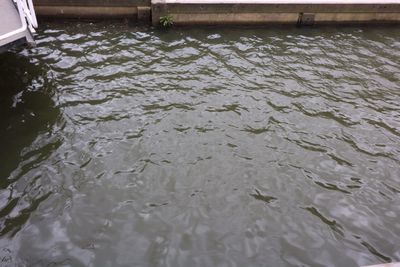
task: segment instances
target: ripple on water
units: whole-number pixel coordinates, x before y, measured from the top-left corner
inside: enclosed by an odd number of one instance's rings
[[[400,71],[399,36],[397,28],[335,28],[291,29],[207,28],[161,31],[115,23],[71,23],[67,25],[52,22],[41,26],[37,48],[0,56],[0,84],[5,85],[0,102],[1,139],[0,228],[1,258],[11,266],[18,264],[38,266],[64,264],[74,266],[223,266],[358,266],[400,260],[399,188],[400,132]]]

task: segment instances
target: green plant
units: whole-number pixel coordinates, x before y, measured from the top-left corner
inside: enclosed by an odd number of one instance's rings
[[[160,22],[161,26],[165,27],[165,28],[169,27],[173,25],[173,19],[172,15],[167,14],[167,15],[160,17]]]

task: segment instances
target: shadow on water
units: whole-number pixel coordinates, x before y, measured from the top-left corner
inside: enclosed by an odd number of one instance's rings
[[[34,169],[53,152],[55,148],[59,146],[60,140],[55,141],[51,137],[52,129],[60,116],[60,112],[52,99],[53,95],[45,67],[32,59],[18,54],[6,53],[0,55],[0,160],[0,237],[7,235],[14,236],[28,220],[41,203],[50,196],[51,191],[36,184],[40,181],[40,174],[28,173]]]
[[[0,185],[2,189],[8,185],[6,181],[21,161],[21,154],[22,150],[31,144],[37,137],[41,133],[49,130],[56,121],[60,113],[53,102],[51,89],[49,88],[47,78],[45,78],[46,70],[39,64],[30,62],[30,58],[16,54],[6,53],[0,55],[0,83],[1,87],[0,94],[0,142],[1,147],[0,152],[0,160],[2,167],[0,170]]]

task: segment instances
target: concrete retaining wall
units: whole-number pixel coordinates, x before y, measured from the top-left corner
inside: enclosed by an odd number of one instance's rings
[[[248,1],[244,0],[240,1],[230,0],[213,1],[201,0],[180,1],[174,0],[152,0],[152,21],[153,25],[158,25],[160,18],[167,15],[171,17],[174,25],[185,25],[198,24],[205,25],[228,24],[301,24],[305,25],[324,24],[352,24],[375,23],[400,23],[400,1],[388,1],[384,0],[370,1],[333,1],[329,0],[313,1],[302,0],[296,1],[279,1],[273,0],[265,1]]]
[[[66,18],[126,18],[150,22],[155,26],[159,25],[160,18],[167,15],[171,17],[174,25],[200,25],[235,24],[298,24],[302,25],[335,24],[390,23],[400,23],[400,0],[34,0],[36,11],[39,17]]]
[[[106,18],[127,18],[135,20],[145,20],[150,21],[151,1],[149,0],[33,0],[36,12],[39,17],[62,18],[93,18],[97,19]]]

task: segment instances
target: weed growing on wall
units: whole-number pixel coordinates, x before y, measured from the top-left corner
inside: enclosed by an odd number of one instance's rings
[[[167,28],[172,26],[173,24],[173,19],[172,15],[168,15],[170,14],[160,17],[160,23],[162,27]]]

